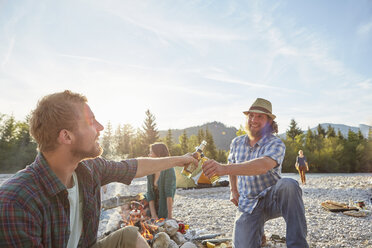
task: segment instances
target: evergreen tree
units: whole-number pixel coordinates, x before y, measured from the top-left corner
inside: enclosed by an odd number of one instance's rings
[[[344,162],[343,172],[351,173],[352,172],[356,172],[357,166],[358,165],[357,160],[357,154],[356,149],[359,143],[359,138],[357,134],[351,130],[349,129],[348,133],[348,137],[345,143],[345,151],[347,151],[348,152],[344,154],[343,159],[345,163]]]
[[[338,130],[337,135],[338,139],[340,140],[344,140],[344,137],[340,130]]]
[[[371,172],[372,170],[372,128],[369,129],[368,137],[366,140],[365,145],[365,149],[364,149],[361,161],[361,168],[360,168],[362,172]]]
[[[22,169],[27,165],[32,163],[37,154],[37,145],[33,138],[31,136],[29,130],[29,122],[30,116],[27,116],[25,121],[19,122],[16,123],[16,154],[14,154],[16,159],[15,160],[15,167],[18,169]]]
[[[143,140],[144,134],[144,133],[141,129],[137,129],[135,134],[133,138],[130,143],[130,152],[129,156],[130,158],[134,158],[143,156],[147,156],[149,152],[149,145],[144,144]]]
[[[328,128],[326,132],[326,137],[328,138],[332,137],[336,137],[336,133],[334,128],[332,127],[330,126],[332,125],[328,125]]]
[[[189,152],[188,145],[188,139],[187,134],[185,128],[183,132],[183,134],[179,137],[180,147],[181,145],[181,150],[182,154],[185,154]]]
[[[223,150],[219,149],[217,154],[216,161],[222,163],[227,163],[227,152]]]
[[[322,138],[326,137],[326,130],[319,124],[318,123],[317,130],[317,136],[320,136]]]
[[[205,134],[203,129],[199,129],[198,132],[197,139],[198,137],[198,145],[201,144],[202,141],[205,140]]]
[[[172,151],[171,153],[173,145],[173,137],[171,129],[168,129],[167,136],[166,134],[165,140],[165,144],[166,144],[168,148],[172,155]]]
[[[200,144],[198,140],[198,137],[195,135],[191,135],[188,139],[188,144],[189,152],[192,152],[196,149],[194,148],[200,145]]]
[[[360,129],[358,131],[358,138],[361,143],[364,139],[365,139]]]
[[[37,145],[31,137],[29,133],[29,128],[28,121],[29,117],[26,118],[26,121],[20,122],[15,120],[14,116],[0,115],[0,169],[1,173],[13,173],[23,168],[34,160],[37,152],[36,149]]]
[[[143,130],[142,141],[145,148],[146,146],[146,149],[150,145],[159,140],[159,133],[156,127],[155,118],[155,116],[149,111],[151,110],[148,110],[144,113],[146,114],[146,118],[143,125]]]
[[[118,156],[123,157],[124,155],[122,151],[123,149],[122,130],[120,123],[117,127],[117,129],[115,131],[114,137],[113,137],[115,141],[114,150],[113,148],[115,156]]]
[[[305,149],[311,152],[313,152],[315,149],[314,142],[315,136],[309,127],[306,134],[305,143]]]
[[[102,138],[101,146],[103,150],[102,157],[108,159],[112,158],[113,154],[114,145],[114,139],[112,131],[112,126],[110,122],[109,121],[104,131]]]
[[[114,155],[119,157],[118,158],[118,159],[122,159],[128,157],[131,151],[131,143],[134,135],[134,131],[132,126],[129,124],[124,124],[123,126],[119,125],[118,126],[116,131],[115,132],[115,142]]]
[[[295,120],[293,118],[290,123],[290,127],[289,128],[286,132],[286,136],[294,141],[296,136],[302,134],[303,132],[298,126],[297,128],[297,124]]]
[[[212,159],[216,159],[217,157],[217,151],[212,134],[210,132],[207,127],[207,129],[205,131],[205,135],[206,135],[205,139],[207,143],[207,145],[205,149],[205,154],[208,158]]]
[[[135,133],[134,128],[129,124],[124,124],[122,130],[122,150],[122,154],[127,154],[127,157],[131,152],[131,148],[132,140],[134,139]]]

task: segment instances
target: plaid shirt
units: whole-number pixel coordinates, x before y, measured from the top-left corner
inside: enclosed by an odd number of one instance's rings
[[[240,163],[262,157],[269,157],[276,161],[278,165],[263,175],[247,176],[237,176],[238,180],[238,190],[240,195],[239,200],[239,210],[242,212],[252,213],[259,199],[264,196],[267,192],[281,177],[281,168],[285,153],[285,145],[280,139],[271,134],[263,136],[252,148],[250,145],[248,136],[246,135],[236,137],[232,142],[230,148],[230,152],[228,158],[228,163]]]
[[[42,155],[38,155],[33,163],[17,173],[0,187],[0,247],[66,247],[68,242],[70,232],[69,215],[69,208],[68,193],[66,188],[51,169]],[[79,241],[79,247],[89,247],[96,243],[101,205],[100,192],[101,186],[111,182],[118,182],[130,184],[136,173],[137,169],[137,161],[133,159],[120,162],[108,161],[102,158],[97,158],[80,162],[76,170],[80,190],[80,194],[83,198],[83,223],[82,234]]]

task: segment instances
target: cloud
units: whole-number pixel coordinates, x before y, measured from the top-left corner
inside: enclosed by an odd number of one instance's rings
[[[267,89],[284,92],[300,93],[303,92],[298,90],[292,89],[290,89],[282,87],[277,87],[268,85],[261,83],[256,83],[243,80],[239,79],[235,79],[231,77],[223,75],[211,74],[207,75],[205,75],[205,78],[208,79],[222,82],[230,84],[236,84],[244,86],[246,86],[258,89]]]
[[[148,8],[142,4],[137,4],[134,2],[131,4],[120,5],[120,3],[110,6],[99,6],[101,3],[96,3],[98,8],[103,9],[112,15],[116,16],[129,23],[153,34],[161,41],[168,44],[174,41],[181,42],[185,42],[190,44],[197,45],[197,41],[203,40],[225,42],[238,41],[247,40],[246,36],[228,29],[214,25],[217,23],[209,23],[207,19],[201,18],[198,15],[192,14],[198,21],[194,20],[185,20],[184,12],[178,11],[179,15],[176,14],[170,15],[169,10],[157,8],[157,11]],[[225,15],[230,15],[234,13],[235,9],[234,5],[229,5]],[[178,6],[178,9],[186,8],[184,9],[192,8],[189,4],[182,6]]]
[[[372,31],[372,21],[369,21],[371,22],[361,24],[357,29],[357,31],[356,31],[358,35],[362,36],[370,34]]]
[[[368,79],[367,79],[359,83],[356,84],[363,90],[371,90],[372,88],[372,79],[370,78]]]
[[[12,54],[14,47],[15,41],[15,37],[11,37],[9,41],[9,45],[4,57],[4,58],[1,64],[2,69],[4,69],[5,66],[8,62]]]

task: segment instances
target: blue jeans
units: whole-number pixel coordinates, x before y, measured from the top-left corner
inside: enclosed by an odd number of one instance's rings
[[[260,247],[261,243],[261,239],[264,231],[264,223],[269,220],[282,216],[284,217],[286,224],[286,239],[287,247],[305,248],[309,247],[306,240],[307,228],[304,205],[302,198],[302,191],[297,181],[289,178],[282,178],[270,189],[264,197],[259,200],[255,208],[251,214],[242,212],[238,212],[235,221],[233,236],[234,248],[253,248]]]

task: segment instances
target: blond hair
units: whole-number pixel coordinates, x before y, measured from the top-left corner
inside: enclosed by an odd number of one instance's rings
[[[87,102],[87,98],[80,94],[65,90],[65,91],[52,94],[45,96],[40,100],[38,102],[36,109],[32,111],[30,121],[30,133],[38,143],[38,147],[41,152],[53,151],[57,145],[57,139],[61,130],[65,129],[73,132],[76,127],[76,122],[79,117],[78,107],[80,103],[83,109],[83,104]]]

